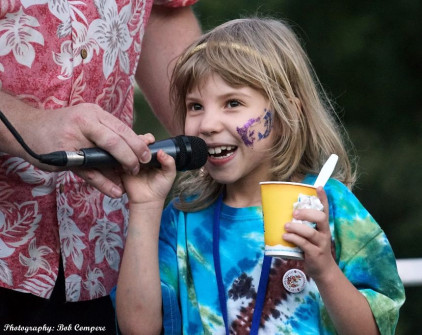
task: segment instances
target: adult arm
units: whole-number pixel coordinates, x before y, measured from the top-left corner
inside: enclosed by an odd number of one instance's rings
[[[173,113],[170,106],[169,95],[169,82],[173,68],[177,58],[187,46],[200,36],[201,30],[198,22],[190,6],[186,7],[173,8],[155,5],[154,4],[144,37],[139,65],[136,74],[136,78],[139,86],[145,96],[153,111],[163,125],[170,133],[175,135],[181,133],[182,129],[179,129],[173,120]]]
[[[140,162],[147,163],[150,159],[150,153],[145,143],[140,136],[136,135],[131,128],[95,104],[86,103],[54,110],[45,110],[32,107],[21,101],[17,98],[0,90],[0,109],[19,133],[30,148],[37,154],[43,154],[59,150],[74,151],[84,148],[98,146],[111,153],[122,165],[124,170],[133,174],[137,174],[140,168]],[[101,171],[94,169],[74,168],[73,171],[93,186],[111,197],[120,197],[123,192],[119,174],[110,169],[106,171]],[[4,124],[0,121],[0,152],[4,152],[14,156],[23,158],[41,169],[49,171],[57,171],[58,168],[43,164],[29,155],[14,138]]]

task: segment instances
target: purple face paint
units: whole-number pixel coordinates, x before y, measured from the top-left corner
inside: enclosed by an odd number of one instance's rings
[[[259,132],[258,135],[258,140],[264,139],[268,137],[270,134],[273,124],[273,116],[271,111],[265,109],[265,114],[263,118],[264,123],[263,124],[264,131],[263,133]]]
[[[259,141],[268,137],[271,131],[273,123],[273,117],[271,111],[264,109],[264,116],[253,119],[248,120],[242,128],[237,127],[236,129],[238,133],[241,137],[246,146],[253,146],[255,140]],[[258,138],[257,140],[255,134],[257,132]]]
[[[242,127],[241,128],[237,127],[236,129],[238,133],[241,137],[243,142],[248,146],[253,146],[253,145],[255,141],[255,130],[251,129],[254,124],[260,121],[260,117],[257,118],[248,120],[246,124]]]

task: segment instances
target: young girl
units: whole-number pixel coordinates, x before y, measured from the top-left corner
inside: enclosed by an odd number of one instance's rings
[[[184,173],[178,184],[177,197],[161,212],[176,175],[173,159],[162,151],[157,155],[163,169],[145,171],[136,177],[126,176],[125,185],[130,201],[130,217],[126,243],[117,290],[117,316],[122,332],[160,333],[164,327],[165,334],[360,334],[393,334],[398,320],[398,311],[404,300],[404,290],[396,269],[394,254],[383,231],[350,191],[354,176],[331,105],[325,100],[308,60],[296,37],[284,23],[269,19],[252,18],[230,21],[207,33],[181,56],[173,73],[172,90],[177,117],[184,125],[185,134],[202,138],[208,145],[209,157],[204,169]],[[293,218],[317,223],[315,229],[296,223],[286,223],[285,240],[295,243],[304,251],[304,261],[264,257],[263,222],[259,182],[273,180],[313,183],[322,165],[333,152],[340,157],[334,176],[317,194],[324,207],[324,212],[310,209],[296,210]]]

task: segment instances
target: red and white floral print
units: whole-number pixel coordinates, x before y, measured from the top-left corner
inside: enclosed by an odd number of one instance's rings
[[[35,107],[49,110],[87,102],[95,103],[130,125],[132,120],[134,76],[139,58],[145,26],[154,0],[2,0],[0,4],[0,88]],[[88,185],[70,171],[55,173],[42,171],[20,158],[0,153],[0,286],[48,298],[51,294],[57,277],[60,253],[65,269],[67,301],[75,301],[91,299],[106,295],[116,283],[124,242],[125,231],[127,224],[127,198],[110,199]],[[177,7],[190,5],[197,0],[170,0],[158,2],[162,5]]]
[[[35,42],[44,46],[44,39],[41,33],[35,29],[39,24],[38,20],[34,17],[28,15],[23,12],[22,7],[15,13],[6,14],[6,18],[0,21],[0,29],[3,33],[0,38],[0,43],[2,47],[0,50],[0,56],[4,56],[12,52],[17,63],[30,67],[35,59],[35,51],[33,45]]]

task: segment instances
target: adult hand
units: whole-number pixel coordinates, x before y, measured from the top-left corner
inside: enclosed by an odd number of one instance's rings
[[[2,111],[34,152],[42,154],[63,150],[68,151],[76,151],[82,148],[99,147],[107,151],[120,162],[124,171],[130,174],[135,174],[139,172],[141,163],[147,163],[151,158],[150,152],[142,137],[135,134],[131,128],[118,119],[95,104],[85,103],[54,110],[35,109],[0,91],[2,100],[1,107]],[[120,177],[121,171],[110,169],[101,170],[82,168],[71,168],[75,173],[105,194],[112,197],[120,197],[124,191],[122,185]],[[42,169],[49,171],[58,171],[62,168],[42,164],[27,153],[23,149],[1,124],[1,138],[3,142],[0,146],[0,150],[15,156],[21,157]]]
[[[66,139],[61,141],[60,146],[64,147],[72,143],[70,150],[77,150],[83,148],[95,146],[103,149],[107,151],[120,162],[122,168],[125,173],[135,175],[139,173],[141,163],[147,163],[151,159],[151,155],[143,136],[139,136],[134,133],[132,129],[109,113],[104,111],[96,105],[86,104],[82,104],[73,107],[69,116],[70,119],[62,121],[68,126],[65,129]],[[121,173],[120,169],[107,168],[101,169],[90,169],[81,167],[72,169],[75,173],[102,192],[112,197],[120,197],[124,191],[121,180]],[[77,127],[68,127],[74,123]],[[85,112],[89,107],[90,113]],[[59,118],[57,122],[62,122]]]

